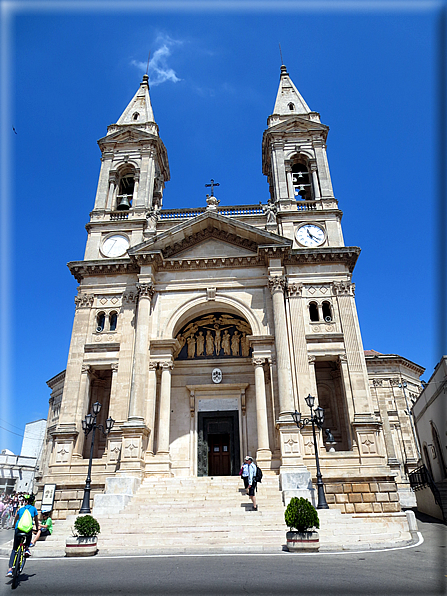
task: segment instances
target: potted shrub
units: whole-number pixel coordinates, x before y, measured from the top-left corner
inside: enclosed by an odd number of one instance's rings
[[[317,512],[315,508],[308,500],[302,497],[293,497],[285,510],[285,521],[290,530],[286,533],[287,547],[288,551],[315,551],[319,550],[319,537],[318,533],[314,528],[319,529],[319,520]]]
[[[97,550],[97,536],[100,532],[100,526],[97,520],[90,515],[83,515],[85,516],[80,516],[75,520],[73,530],[73,535],[67,538],[65,550],[66,556],[91,556],[96,554]]]

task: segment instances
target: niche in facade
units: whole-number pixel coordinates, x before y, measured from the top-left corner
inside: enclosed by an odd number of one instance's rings
[[[173,355],[177,360],[246,357],[250,357],[252,352],[247,336],[251,335],[251,326],[241,317],[224,313],[216,313],[198,317],[184,326],[176,338],[180,344],[180,349]]]

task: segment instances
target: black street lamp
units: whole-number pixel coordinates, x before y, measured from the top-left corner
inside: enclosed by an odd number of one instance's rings
[[[301,413],[296,411],[292,413],[292,417],[298,428],[303,429],[310,421],[312,424],[313,437],[314,443],[317,474],[317,486],[318,502],[317,509],[330,509],[326,501],[324,490],[324,486],[320,469],[315,427],[315,423],[320,430],[324,422],[324,409],[319,406],[315,409],[313,414],[313,409],[315,398],[309,394],[305,399],[305,400],[311,411],[311,417],[301,420]]]
[[[91,469],[92,465],[95,431],[99,428],[106,437],[111,431],[115,421],[110,417],[106,420],[105,425],[106,429],[102,424],[97,425],[96,422],[97,416],[101,409],[101,403],[95,402],[92,407],[93,414],[89,412],[82,421],[82,427],[86,438],[92,430],[92,435],[88,471],[85,485],[82,505],[79,513],[84,514],[90,513]]]

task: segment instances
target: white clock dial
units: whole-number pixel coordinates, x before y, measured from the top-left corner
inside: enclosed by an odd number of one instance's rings
[[[220,383],[222,380],[222,372],[219,368],[215,368],[212,372],[212,381],[215,383]]]
[[[129,247],[129,242],[128,238],[122,235],[112,235],[107,238],[103,243],[101,251],[107,257],[118,257],[124,255]]]
[[[325,234],[324,230],[320,227],[314,224],[305,224],[298,228],[296,232],[296,238],[299,244],[303,246],[310,247],[314,247],[319,246],[324,243],[325,239]]]

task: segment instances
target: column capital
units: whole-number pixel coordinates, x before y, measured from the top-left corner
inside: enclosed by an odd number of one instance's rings
[[[90,307],[90,309],[93,305],[94,299],[94,294],[88,294],[78,293],[78,294],[74,299],[76,309],[84,307]]]
[[[163,361],[159,362],[159,365],[162,370],[163,371],[168,370],[172,370],[174,367],[174,362],[165,360],[167,361]]]
[[[272,295],[278,292],[284,292],[284,291],[286,287],[286,277],[284,276],[274,275],[275,276],[270,276],[268,279],[268,283],[270,291],[271,291]]]
[[[155,293],[155,289],[152,283],[137,283],[136,285],[139,298],[143,297],[147,297],[151,299]]]
[[[252,358],[252,363],[254,367],[256,367],[263,366],[265,362],[265,358],[255,357]]]
[[[88,374],[91,370],[91,366],[87,364],[82,364],[81,369],[81,374]]]
[[[152,360],[150,360],[148,365],[149,371],[153,371],[157,370],[158,366],[158,361]]]
[[[303,285],[304,284],[291,283],[293,284],[288,285],[287,288],[288,296],[291,297],[297,297],[302,295]]]
[[[118,372],[119,364],[120,363],[112,363],[111,366],[112,373],[116,373]]]
[[[335,282],[331,285],[333,285],[333,290],[336,295],[348,295],[355,296],[355,284],[347,281],[347,282],[341,281],[343,282]]]

